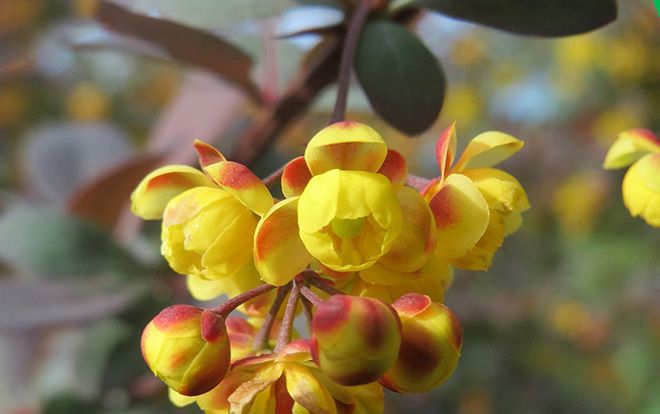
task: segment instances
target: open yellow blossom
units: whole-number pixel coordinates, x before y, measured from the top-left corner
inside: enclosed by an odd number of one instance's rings
[[[262,217],[256,228],[254,242],[254,261],[262,279],[271,284],[283,285],[315,260],[332,271],[351,272],[367,268],[386,255],[400,235],[404,223],[402,209],[397,193],[406,178],[406,163],[399,154],[388,149],[381,137],[372,128],[353,122],[340,122],[323,129],[310,141],[304,157],[295,158],[284,169],[282,180],[283,191],[288,198],[278,203]]]
[[[604,162],[604,167],[608,169],[622,168],[632,164],[624,177],[622,189],[624,203],[633,217],[641,216],[651,227],[660,227],[660,141],[652,132],[642,129],[636,129],[622,132],[610,149]]]
[[[456,151],[456,137],[455,126],[451,125],[440,136],[436,145],[436,153],[440,174],[423,192],[434,215],[438,229],[437,235],[436,254],[446,258],[452,265],[462,268],[474,270],[485,270],[490,266],[494,253],[501,245],[504,237],[516,231],[522,223],[521,213],[530,207],[524,190],[518,181],[508,173],[491,167],[508,158],[522,148],[523,142],[509,135],[495,131],[485,132],[472,139],[457,162],[452,166]]]
[[[247,358],[236,362],[229,373],[217,387],[207,393],[192,399],[173,394],[170,398],[180,406],[195,402],[206,413],[214,414],[243,413],[255,413],[274,414],[287,412],[300,413],[329,413],[378,414],[384,411],[384,395],[381,385],[374,383],[353,387],[339,385],[326,376],[311,360],[308,341],[300,340],[289,343],[280,353]]]
[[[402,213],[395,193],[389,180],[380,174],[357,171],[332,170],[312,178],[300,198],[298,208],[298,220],[300,228],[300,236],[309,253],[326,266],[336,271],[354,271],[366,268],[374,263],[388,251],[401,231],[402,223]]]
[[[161,253],[176,272],[192,277],[210,280],[226,277],[253,269],[251,252],[253,235],[259,215],[263,215],[273,204],[273,199],[266,187],[247,167],[226,160],[223,155],[210,145],[197,141],[195,144],[204,173],[189,166],[175,165],[159,168],[144,178],[131,196],[132,208],[135,214],[145,219],[163,219],[161,236],[162,240]]]

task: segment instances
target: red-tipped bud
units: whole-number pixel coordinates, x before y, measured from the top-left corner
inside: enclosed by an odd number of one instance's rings
[[[358,385],[376,381],[396,360],[401,341],[400,324],[397,316],[391,307],[375,299],[341,295],[335,295],[323,302],[315,312],[312,326],[313,334],[312,355],[314,360],[329,377],[342,385]]]
[[[152,371],[171,388],[180,394],[188,396],[200,395],[214,388],[224,377],[228,369],[230,358],[230,348],[224,318],[215,312],[188,305],[174,305],[163,310],[147,325],[143,332],[141,343],[143,357]]]
[[[410,293],[403,296],[392,304],[399,316],[402,328],[402,341],[397,360],[380,380],[381,384],[397,392],[426,392],[443,382],[451,375],[458,361],[462,344],[462,327],[457,317],[443,304],[432,302],[428,296],[415,293]]]

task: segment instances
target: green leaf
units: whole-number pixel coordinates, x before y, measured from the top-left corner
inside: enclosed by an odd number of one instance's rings
[[[617,15],[617,6],[615,0],[482,0],[405,0],[392,3],[391,8],[408,8],[425,7],[451,17],[476,23],[519,34],[552,37],[567,36],[591,31],[607,24],[615,20]]]
[[[39,274],[51,276],[74,276],[107,273],[125,273],[138,271],[139,266],[127,252],[112,242],[109,236],[93,225],[51,210],[27,209],[9,211],[0,218],[0,259],[15,267]]]
[[[108,319],[97,324],[89,329],[86,340],[78,354],[77,367],[78,378],[85,384],[87,390],[95,394],[100,391],[100,386],[112,352],[121,342],[126,342],[131,336],[131,329],[129,325],[116,319]]]
[[[432,125],[437,118],[443,103],[445,91],[445,77],[439,63],[434,56],[417,37],[399,25],[383,20],[373,20],[366,23],[360,38],[355,63],[355,67],[358,78],[374,110],[393,126],[408,134],[419,134]]]

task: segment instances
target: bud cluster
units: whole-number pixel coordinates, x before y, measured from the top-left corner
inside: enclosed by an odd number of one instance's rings
[[[170,387],[170,399],[178,406],[196,402],[205,412],[278,413],[316,412],[383,413],[383,386],[404,393],[426,392],[444,382],[457,366],[463,338],[460,320],[442,302],[453,277],[453,267],[485,271],[504,238],[521,227],[521,212],[529,208],[525,192],[515,178],[494,166],[520,149],[523,142],[500,132],[486,132],[473,139],[455,163],[456,138],[454,125],[443,132],[435,145],[440,176],[432,180],[409,176],[404,156],[388,148],[378,133],[366,125],[344,121],[325,128],[311,139],[303,156],[293,159],[281,169],[282,200],[274,199],[267,187],[269,180],[261,181],[246,166],[229,161],[211,145],[195,142],[202,171],[186,166],[165,166],[149,174],[132,194],[133,212],[145,219],[162,219],[162,254],[174,270],[186,276],[192,296],[203,301],[225,294],[230,298],[218,307],[209,310],[180,304],[164,309],[144,330],[141,352],[152,371]],[[309,321],[310,337],[303,340],[291,325],[298,312],[303,312]],[[237,308],[246,318],[228,315]]]

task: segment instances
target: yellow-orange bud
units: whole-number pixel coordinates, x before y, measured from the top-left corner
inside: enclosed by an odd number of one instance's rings
[[[313,332],[312,355],[314,360],[329,377],[342,385],[357,385],[369,383],[379,378],[396,360],[401,342],[401,335],[398,317],[391,307],[375,299],[342,295],[335,295],[323,302],[317,309],[314,315],[312,327]]]
[[[433,302],[428,296],[410,292],[391,304],[401,319],[402,341],[397,360],[381,379],[381,384],[397,392],[426,392],[443,382],[451,375],[457,363],[460,353],[463,335],[461,325],[457,318],[445,305]]]
[[[188,305],[174,305],[163,310],[147,325],[143,332],[141,343],[143,357],[152,371],[171,388],[180,394],[188,396],[200,395],[214,388],[224,377],[229,367],[230,349],[224,318],[215,312]]]

